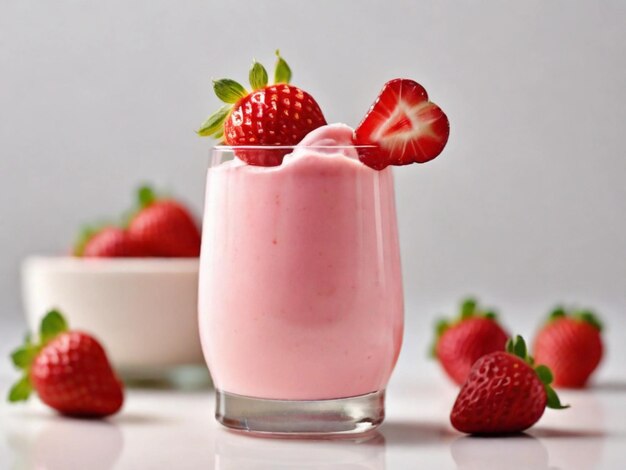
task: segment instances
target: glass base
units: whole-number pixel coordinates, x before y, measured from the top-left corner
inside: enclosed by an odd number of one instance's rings
[[[384,419],[384,408],[385,390],[358,396],[338,399],[318,400],[277,400],[247,397],[216,390],[216,419],[223,425],[232,430],[269,437],[315,438],[352,437],[365,434],[377,428]]]

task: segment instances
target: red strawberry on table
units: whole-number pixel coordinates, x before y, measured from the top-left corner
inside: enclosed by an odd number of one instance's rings
[[[81,235],[79,240],[74,249],[74,255],[79,257],[94,258],[133,257],[140,257],[148,255],[143,246],[137,242],[124,230],[114,226],[106,226],[99,229],[86,228]]]
[[[189,211],[180,203],[172,199],[158,198],[152,189],[145,186],[139,189],[138,194],[140,209],[131,219],[128,225],[128,232],[135,242],[145,248],[150,256],[163,257],[198,257],[200,252],[201,236],[198,226]]]
[[[552,377],[550,369],[544,365],[535,366],[532,358],[528,356],[525,343],[522,337],[518,336],[513,340],[508,341],[506,351],[494,352],[482,357],[474,364],[466,381],[460,391],[453,407],[450,418],[453,427],[462,432],[474,434],[504,434],[520,432],[530,427],[538,421],[543,414],[546,407],[557,409],[568,408],[561,404],[557,395],[551,387]]]
[[[541,329],[534,340],[533,351],[536,360],[550,367],[554,374],[554,384],[558,387],[580,388],[585,386],[590,376],[597,367],[603,357],[603,344],[601,336],[602,325],[594,313],[586,310],[567,312],[562,308],[557,308],[551,314],[546,324]]]
[[[278,60],[276,65],[274,85],[268,85],[268,76],[264,67],[258,62],[254,62],[249,77],[252,92],[248,91],[236,81],[228,79],[214,81],[214,89],[217,96],[227,104],[206,120],[198,131],[199,136],[211,136],[222,140],[229,146],[295,146],[307,133],[327,123],[320,108],[311,95],[299,88],[289,84],[291,77],[291,70],[277,52]],[[276,151],[259,151],[255,149],[236,149],[237,156],[248,164],[262,166],[279,166],[285,154],[289,153],[290,149],[276,149]]]
[[[507,341],[508,335],[497,322],[496,315],[494,311],[483,311],[478,309],[477,302],[473,299],[467,299],[461,305],[460,314],[458,318],[452,322],[442,320],[437,323],[437,337],[432,352],[433,356],[438,359],[443,368],[450,378],[459,385],[464,382],[474,362],[486,354],[496,351],[503,351]]]
[[[12,353],[12,360],[17,367],[23,370],[24,375],[12,388],[9,393],[9,402],[26,401],[34,389],[44,403],[65,415],[80,417],[103,417],[116,413],[123,405],[123,387],[110,365],[104,350],[98,341],[87,333],[69,330],[66,321],[58,311],[52,310],[43,318],[39,334],[39,343],[33,344],[28,338],[25,344]]]
[[[447,142],[449,134],[449,120],[440,108],[429,100],[426,90],[419,84],[412,80],[399,78],[387,82],[355,132],[356,143],[360,145],[375,145],[378,151],[364,153],[361,157],[361,161],[372,168],[380,170],[389,165],[403,165],[428,162],[440,154]]]

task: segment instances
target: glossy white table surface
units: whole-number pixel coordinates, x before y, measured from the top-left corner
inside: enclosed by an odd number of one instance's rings
[[[600,375],[594,387],[588,391],[561,392],[562,401],[572,404],[572,409],[558,412],[548,409],[540,422],[525,435],[508,438],[467,438],[449,426],[448,415],[456,394],[455,388],[442,378],[435,365],[427,363],[421,353],[418,362],[406,356],[401,360],[388,389],[387,418],[380,430],[367,441],[307,441],[263,439],[237,435],[220,428],[213,418],[214,395],[210,389],[188,391],[129,389],[123,412],[105,421],[76,420],[59,417],[34,399],[29,405],[10,406],[3,401],[0,405],[0,469],[214,469],[369,469],[519,469],[626,469],[626,381]],[[0,393],[5,395],[11,379],[16,376],[5,359],[0,367]],[[8,348],[4,330],[0,351],[4,355]],[[415,358],[417,353],[409,347],[409,354]]]

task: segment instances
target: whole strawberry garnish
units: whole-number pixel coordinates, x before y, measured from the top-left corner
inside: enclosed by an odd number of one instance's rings
[[[289,84],[292,71],[276,50],[278,59],[276,64],[274,85],[268,85],[268,74],[263,66],[255,61],[248,77],[253,91],[249,92],[235,80],[223,79],[214,81],[214,89],[217,96],[227,104],[206,120],[198,131],[199,136],[211,136],[222,140],[229,146],[294,146],[309,132],[325,124],[326,121],[318,104],[308,93],[299,88]],[[273,151],[261,151],[257,149],[237,149],[236,153],[239,158],[252,165],[267,166],[280,165],[285,154],[289,153],[290,149],[277,149]]]
[[[590,376],[597,367],[603,357],[603,344],[601,336],[602,325],[593,312],[586,310],[567,312],[562,308],[557,308],[551,313],[547,322],[541,329],[534,340],[533,351],[536,360],[550,367],[554,374],[554,386],[577,388],[584,387]]]
[[[9,391],[9,402],[26,401],[34,388],[42,401],[62,414],[79,417],[102,417],[117,413],[123,404],[123,387],[110,365],[104,350],[98,341],[88,334],[78,331],[70,331],[64,318],[57,310],[49,311],[42,321],[39,334],[39,343],[34,344],[27,338],[26,343],[12,353],[13,363],[24,372],[23,376]]]
[[[449,123],[447,117],[440,108],[429,100],[426,90],[417,82],[407,79],[394,79],[385,84],[377,98],[356,130],[355,138],[358,145],[373,145],[377,147],[377,152],[366,152],[360,157],[361,161],[372,168],[380,170],[389,165],[405,165],[413,163],[423,163],[433,159],[440,154],[447,142],[449,134]]]
[[[491,311],[483,311],[479,309],[475,300],[467,299],[461,305],[459,317],[455,321],[440,320],[437,324],[437,336],[432,352],[433,356],[437,358],[445,371],[452,380],[460,385],[465,381],[470,370],[475,361],[486,354],[496,351],[504,351],[508,336],[498,323],[495,312]]]
[[[546,407],[557,409],[568,408],[561,404],[557,395],[551,387],[552,374],[549,368],[544,365],[535,366],[532,358],[528,356],[525,342],[520,335],[513,340],[509,340],[505,351],[494,352],[482,357],[473,365],[469,375],[458,395],[450,416],[452,425],[459,431],[474,434],[503,434],[520,432],[530,427],[540,419]]]
[[[74,249],[74,256],[92,258],[135,257],[140,257],[148,255],[145,249],[141,244],[137,242],[123,229],[113,226],[106,226],[98,229],[86,228],[84,229]]]
[[[128,232],[135,242],[144,247],[151,256],[162,257],[198,257],[200,252],[201,236],[198,226],[189,211],[181,204],[173,199],[165,198],[158,198],[152,189],[146,186],[139,189],[138,193],[139,209],[131,218],[128,225]]]

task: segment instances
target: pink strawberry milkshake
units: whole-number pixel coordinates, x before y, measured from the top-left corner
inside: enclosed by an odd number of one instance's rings
[[[236,159],[213,167],[208,170],[199,294],[200,330],[203,349],[217,389],[228,393],[258,398],[292,400],[319,400],[358,396],[385,389],[399,354],[403,330],[403,296],[392,170],[375,171],[361,163],[352,144],[353,129],[341,124],[320,127],[308,135],[279,167],[250,166]]]

